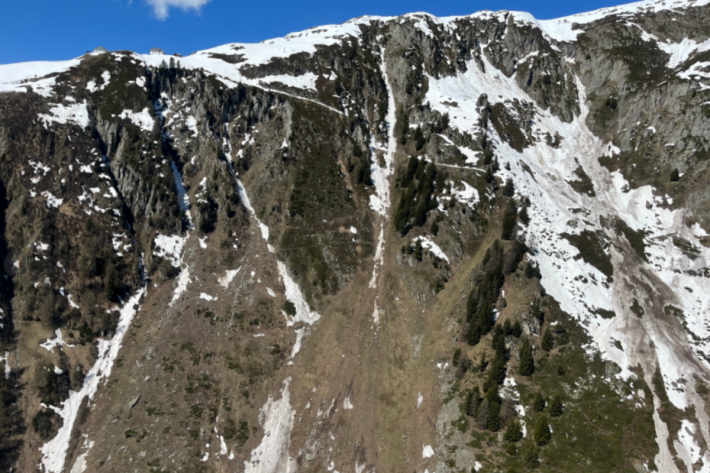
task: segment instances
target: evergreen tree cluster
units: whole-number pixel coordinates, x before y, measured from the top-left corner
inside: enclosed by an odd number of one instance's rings
[[[502,240],[512,240],[515,234],[515,228],[517,221],[518,212],[516,203],[513,199],[509,199],[503,217],[503,221]]]
[[[467,302],[467,313],[466,318],[468,325],[466,340],[471,346],[479,343],[481,336],[486,335],[492,330],[495,320],[493,311],[505,278],[503,274],[503,247],[497,239],[487,251],[483,261],[483,276],[479,286],[470,292]]]
[[[400,181],[400,186],[405,189],[401,196],[394,218],[394,225],[398,232],[405,236],[413,227],[421,227],[426,223],[429,211],[438,207],[438,202],[434,195],[437,188],[443,187],[444,176],[439,174],[434,163],[428,163],[415,157],[411,157],[406,170]]]
[[[501,412],[502,400],[499,394],[498,384],[493,383],[488,389],[482,398],[480,389],[477,385],[467,394],[464,405],[464,410],[467,416],[474,418],[477,428],[483,430],[489,430],[496,433],[501,427]]]
[[[497,239],[486,253],[483,260],[482,276],[477,277],[478,286],[469,295],[467,302],[467,311],[466,318],[468,326],[465,338],[470,345],[475,345],[479,343],[481,337],[489,333],[493,328],[495,322],[494,315],[494,308],[499,296],[500,290],[505,280],[505,276],[515,271],[527,250],[525,244],[517,240],[512,243],[507,251],[503,253],[503,246]],[[518,338],[522,331],[518,321],[515,326],[509,326],[504,329],[506,336],[513,334]]]
[[[499,386],[504,383],[507,372],[506,366],[510,355],[505,345],[506,337],[511,335],[520,336],[522,330],[519,323],[511,324],[508,319],[505,324],[495,325],[491,339],[491,345],[495,352],[494,358],[490,365],[486,379],[483,385],[485,396],[481,399],[481,391],[478,385],[468,393],[464,403],[464,410],[467,415],[474,418],[479,429],[486,429],[494,432],[505,426],[506,422],[512,418],[512,408],[509,403],[506,408],[499,394]],[[482,373],[488,365],[484,352],[478,368]],[[462,355],[456,352],[454,357],[459,360]],[[460,366],[464,360],[457,361]],[[467,369],[471,366],[467,365]]]

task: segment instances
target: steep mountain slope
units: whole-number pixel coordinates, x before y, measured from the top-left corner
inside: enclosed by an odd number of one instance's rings
[[[289,471],[580,471],[710,471],[709,390],[710,230],[710,1],[643,2],[545,22],[519,12],[481,12],[465,17],[437,18],[420,12],[395,18],[365,17],[256,44],[229,44],[183,57],[116,52],[86,55],[71,61],[0,66],[0,250],[5,270],[0,297],[0,348],[5,376],[1,377],[0,460],[1,471],[237,471],[267,473]]]

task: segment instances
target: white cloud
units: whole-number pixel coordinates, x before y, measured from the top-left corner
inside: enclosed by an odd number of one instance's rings
[[[203,5],[207,4],[210,0],[143,0],[147,3],[152,6],[157,17],[162,20],[166,19],[169,15],[169,9],[172,7],[177,7],[186,10],[192,9],[198,11]]]

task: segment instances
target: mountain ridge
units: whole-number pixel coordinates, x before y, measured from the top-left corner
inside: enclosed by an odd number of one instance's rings
[[[9,321],[2,334],[6,375],[2,389],[6,419],[0,432],[7,470],[48,472],[139,469],[149,471],[390,471],[409,465],[417,471],[572,470],[582,461],[593,471],[705,471],[708,467],[708,315],[710,198],[705,189],[710,128],[707,41],[708,2],[642,2],[540,23],[521,13],[500,12],[441,19],[422,14],[352,20],[250,45],[231,43],[182,57],[121,52],[87,54],[38,79],[21,75],[47,73],[46,64],[0,65],[0,187],[4,193],[3,260],[18,263],[5,279],[0,304]],[[538,391],[552,404],[538,413]],[[543,440],[545,421],[553,425],[550,444]],[[518,423],[523,439],[506,433]]]

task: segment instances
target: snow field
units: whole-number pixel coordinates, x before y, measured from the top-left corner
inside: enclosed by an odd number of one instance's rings
[[[681,345],[650,318],[643,318],[642,329],[653,343],[669,397],[676,407],[683,409],[693,403],[683,386],[696,370],[695,365],[684,359],[684,344],[693,343],[696,353],[707,354],[710,347],[705,315],[710,309],[710,302],[701,296],[710,292],[710,280],[697,274],[705,266],[710,254],[697,240],[705,234],[697,227],[689,228],[684,225],[684,211],[664,209],[664,199],[649,186],[631,190],[621,173],[610,173],[599,165],[597,158],[615,151],[613,147],[601,142],[586,126],[587,111],[583,84],[576,78],[581,113],[569,124],[537,107],[533,135],[559,132],[563,139],[558,149],[553,149],[541,140],[520,153],[514,150],[490,128],[488,132],[501,166],[499,178],[513,178],[517,195],[528,197],[532,203],[528,211],[531,218],[530,227],[520,229],[532,251],[530,256],[539,266],[543,276],[541,281],[547,292],[560,303],[561,308],[581,324],[595,342],[591,352],[598,350],[622,368],[621,378],[631,377],[630,368],[639,361],[634,344],[645,338],[629,328],[635,317],[623,302],[631,297],[624,285],[623,276],[615,274],[613,284],[597,269],[577,258],[579,251],[563,235],[603,231],[612,240],[618,236],[599,226],[600,217],[607,219],[621,218],[633,229],[645,232],[646,251],[651,263],[643,266],[650,270],[673,292],[677,306],[684,311],[684,326],[703,341],[695,342],[689,333]],[[481,93],[486,93],[492,103],[533,102],[512,78],[507,78],[483,57],[487,74],[472,62],[465,73],[438,80],[431,78],[427,98],[435,109],[454,117],[450,103],[475,103]],[[595,186],[596,198],[578,194],[565,182],[577,180],[573,172],[580,164]],[[466,132],[476,131],[478,113],[466,106],[466,113],[459,109],[452,125]],[[678,235],[692,243],[702,254],[692,262],[674,245],[669,235]],[[657,433],[660,444],[667,429],[656,415]],[[597,313],[599,309],[615,311],[618,317],[606,320]],[[621,341],[623,351],[614,346],[613,340]],[[524,169],[523,162],[535,177]],[[698,358],[696,362],[708,366]]]

